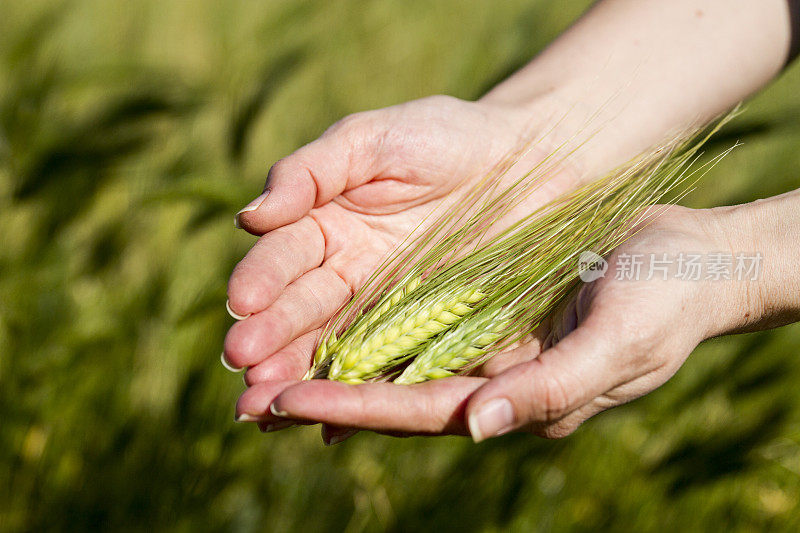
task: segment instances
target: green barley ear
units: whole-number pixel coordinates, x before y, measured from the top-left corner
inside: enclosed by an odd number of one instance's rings
[[[408,280],[394,287],[383,295],[371,309],[362,313],[353,321],[348,329],[344,338],[337,338],[336,332],[332,331],[319,342],[315,352],[311,367],[303,379],[311,379],[315,377],[325,377],[333,360],[333,355],[346,348],[351,339],[362,337],[370,324],[380,321],[381,317],[400,302],[408,294],[421,285],[422,281],[421,276],[413,276]]]
[[[419,355],[418,355],[393,382],[399,384],[412,384],[450,376],[471,366],[477,361],[484,360],[490,347],[502,340],[504,331],[511,325],[501,317],[491,315],[471,320],[466,320],[436,339]]]
[[[435,336],[451,327],[474,310],[486,295],[475,289],[468,289],[426,305],[422,302],[412,307],[408,313],[399,315],[375,328],[369,336],[357,338],[358,343],[345,344],[334,354],[328,377],[332,379],[352,383],[360,383],[387,372],[413,355],[416,349]]]

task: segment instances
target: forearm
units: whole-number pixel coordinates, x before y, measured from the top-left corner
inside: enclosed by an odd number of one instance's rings
[[[585,134],[602,128],[581,150],[579,161],[587,175],[599,173],[619,164],[663,139],[667,135],[708,120],[723,112],[762,87],[778,74],[787,61],[791,44],[791,18],[788,0],[602,0],[529,64],[487,94],[482,101],[492,104],[516,106],[533,115],[555,108],[565,110],[556,143],[574,136],[592,118]]]

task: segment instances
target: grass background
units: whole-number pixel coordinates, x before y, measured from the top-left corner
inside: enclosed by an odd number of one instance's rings
[[[316,431],[305,427],[264,437],[251,426],[232,424],[233,404],[244,385],[219,365],[220,344],[231,321],[224,309],[226,278],[254,240],[232,228],[232,214],[259,191],[270,163],[317,136],[342,115],[436,93],[475,98],[538,51],[589,6],[585,0],[437,1],[371,2],[364,0],[323,1],[101,0],[50,1],[10,0],[0,2],[0,531],[56,529],[286,531],[405,531],[431,528],[482,531],[711,530],[794,529],[800,515],[800,372],[798,327],[705,342],[671,382],[648,397],[597,417],[567,440],[552,442],[514,435],[473,446],[466,438],[394,439],[362,433],[344,445],[324,449]],[[800,71],[797,65],[758,97],[718,141],[720,148],[739,138],[746,144],[713,171],[688,202],[696,207],[746,201],[800,187]]]

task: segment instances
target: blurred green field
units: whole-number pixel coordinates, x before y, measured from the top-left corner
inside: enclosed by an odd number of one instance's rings
[[[342,115],[436,93],[475,98],[539,50],[588,6],[589,0],[429,1],[380,2],[356,1],[81,0],[57,2],[6,0],[0,3],[0,531],[80,530],[401,531],[429,529],[473,531],[533,531],[792,530],[800,525],[800,328],[713,340],[700,347],[671,382],[648,397],[595,418],[568,439],[554,442],[514,435],[477,445],[463,438],[396,439],[364,433],[337,447],[323,448],[317,429],[300,428],[268,436],[233,422],[233,405],[244,384],[218,364],[222,339],[231,322],[224,308],[227,275],[254,240],[233,227],[231,215],[259,191],[270,163],[317,136]],[[724,132],[712,152],[738,139],[746,143],[711,173],[687,202],[697,207],[742,202],[800,187],[800,64],[750,104],[746,113]]]

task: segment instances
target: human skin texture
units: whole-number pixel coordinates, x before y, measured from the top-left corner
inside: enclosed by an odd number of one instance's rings
[[[326,423],[323,437],[329,442],[340,440],[354,428],[405,434],[470,433],[476,441],[518,429],[550,437],[564,436],[593,414],[651,391],[669,378],[702,339],[729,332],[767,327],[797,319],[797,289],[796,273],[781,266],[791,255],[798,210],[796,194],[735,208],[700,211],[674,208],[608,258],[613,268],[618,255],[635,251],[670,252],[684,246],[697,250],[764,253],[765,275],[757,281],[739,284],[623,282],[608,277],[586,285],[543,329],[543,339],[494,358],[478,377],[462,377],[405,387],[388,384],[345,385],[328,381],[298,382],[307,369],[320,327],[434,205],[449,205],[460,186],[469,185],[528,137],[537,137],[536,147],[521,163],[533,166],[555,147],[566,146],[570,157],[553,167],[548,185],[534,192],[525,206],[528,210],[616,166],[675,132],[715,117],[770,82],[786,63],[791,47],[791,11],[785,0],[607,0],[600,2],[529,64],[475,103],[439,96],[346,117],[316,140],[272,166],[265,191],[237,215],[237,225],[261,238],[235,269],[228,290],[230,310],[244,319],[233,325],[225,340],[224,360],[235,368],[248,368],[245,378],[249,386],[236,407],[239,421],[258,421],[263,429],[279,429],[297,421]]]

